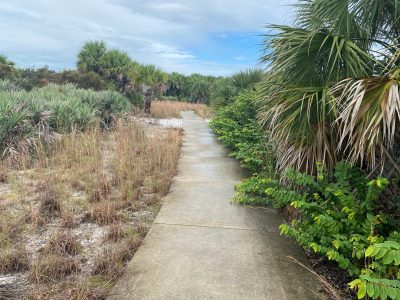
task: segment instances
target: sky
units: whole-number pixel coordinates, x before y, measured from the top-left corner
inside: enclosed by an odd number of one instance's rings
[[[228,75],[239,70],[257,66],[262,36],[266,31],[265,24],[290,24],[293,10],[290,6],[296,0],[67,0],[11,0],[0,2],[0,54],[5,55],[21,67],[38,67],[46,65],[55,70],[74,68],[77,54],[84,43],[90,40],[104,40],[109,48],[115,48],[126,51],[131,58],[141,63],[155,64],[168,72],[174,71],[186,74],[196,73],[219,76]]]

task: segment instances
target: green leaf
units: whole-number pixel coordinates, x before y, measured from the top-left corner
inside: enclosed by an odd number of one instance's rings
[[[368,257],[372,254],[374,250],[373,246],[369,246],[366,251],[365,254],[366,257]]]
[[[387,265],[391,263],[393,261],[395,253],[393,252],[395,251],[388,250],[388,251],[383,258],[383,261],[382,259],[383,264]]]
[[[375,291],[374,289],[374,285],[369,283],[367,286],[367,293],[369,297],[373,297]]]
[[[379,288],[379,295],[381,299],[382,300],[386,300],[387,298],[388,292],[387,288],[388,290],[387,286],[383,285],[382,284]]]
[[[364,281],[362,281],[360,285],[358,287],[358,294],[357,292],[358,299],[363,299],[365,297],[367,290],[366,282]]]
[[[362,280],[360,279],[356,279],[352,281],[348,284],[350,288],[354,289],[354,288],[360,284]]]
[[[388,287],[388,296],[392,299],[396,299],[397,295],[397,290],[396,288]]]
[[[374,257],[377,259],[381,259],[388,251],[388,249],[386,248],[380,248],[378,254]]]

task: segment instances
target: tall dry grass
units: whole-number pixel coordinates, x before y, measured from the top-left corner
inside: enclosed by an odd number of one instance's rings
[[[179,130],[147,127],[139,123],[119,121],[114,131],[102,131],[99,126],[93,126],[83,133],[77,131],[57,136],[50,142],[38,142],[33,153],[28,154],[23,160],[30,161],[27,168],[17,170],[6,159],[1,165],[0,200],[0,275],[12,272],[17,275],[28,272],[29,284],[26,297],[30,299],[53,299],[63,294],[68,299],[97,299],[106,295],[117,278],[123,273],[124,267],[133,255],[150,226],[160,206],[159,201],[168,191],[175,172],[183,133]],[[17,293],[21,287],[10,286],[11,292]],[[105,254],[113,253],[112,259]]]
[[[201,117],[207,119],[212,117],[212,112],[211,108],[204,104],[199,104],[183,102],[173,101],[153,101],[151,105],[151,115],[157,118],[180,118],[180,112],[189,110],[194,111]]]

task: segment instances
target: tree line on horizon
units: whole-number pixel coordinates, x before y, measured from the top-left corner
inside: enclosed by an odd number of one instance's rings
[[[155,99],[167,99],[209,104],[214,89],[226,78],[196,74],[186,75],[176,72],[168,73],[153,64],[142,64],[132,59],[127,52],[116,49],[108,49],[104,41],[88,41],[82,47],[77,56],[76,69],[57,71],[53,70],[46,66],[35,68],[18,68],[15,63],[3,55],[0,55],[0,80],[9,80],[21,89],[30,90],[36,87],[42,87],[50,83],[61,84],[72,83],[80,88],[97,90],[114,90],[123,94],[134,104],[139,107],[143,106],[143,97]]]

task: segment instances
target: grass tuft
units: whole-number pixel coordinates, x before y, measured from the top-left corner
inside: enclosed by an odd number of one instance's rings
[[[142,241],[141,237],[137,235],[133,235],[113,247],[105,247],[100,255],[96,258],[91,274],[97,276],[102,276],[108,280],[108,281],[113,282],[121,275],[124,269],[126,264],[133,256],[139,247]]]
[[[46,254],[40,256],[37,260],[32,263],[29,276],[29,280],[33,283],[38,283],[56,281],[79,270],[78,262],[75,259],[57,254]]]
[[[96,223],[101,226],[108,225],[115,222],[120,220],[121,216],[118,212],[118,203],[107,201],[102,201],[92,205],[88,210],[83,220],[87,222],[92,222]]]
[[[37,200],[39,204],[39,212],[41,216],[49,218],[57,216],[60,216],[61,212],[61,202],[58,193],[47,183],[43,182],[37,187],[38,195]]]
[[[123,263],[113,248],[109,247],[105,247],[100,255],[96,258],[91,274],[97,276],[101,276],[107,279],[108,281],[113,282],[121,276],[124,268]]]
[[[108,228],[104,236],[103,241],[110,241],[117,242],[124,238],[127,234],[123,227],[122,223],[118,222],[118,223],[111,224]]]
[[[61,221],[61,227],[71,229],[77,226],[77,223],[75,219],[75,215],[73,211],[67,210],[69,211],[64,211],[62,212]]]
[[[112,284],[106,280],[103,276],[91,276],[78,282],[73,286],[66,291],[67,299],[74,300],[105,300],[107,297],[112,287]]]
[[[58,231],[50,237],[45,247],[44,246],[43,252],[47,254],[54,254],[71,256],[75,256],[81,251],[81,246],[77,240],[77,238],[69,232],[62,231]]]
[[[6,167],[2,164],[0,164],[0,183],[8,183],[8,171]]]
[[[30,265],[29,262],[29,255],[25,248],[21,246],[19,246],[19,247],[11,249],[2,250],[0,253],[0,273],[6,273],[14,271],[23,271],[28,270]]]

